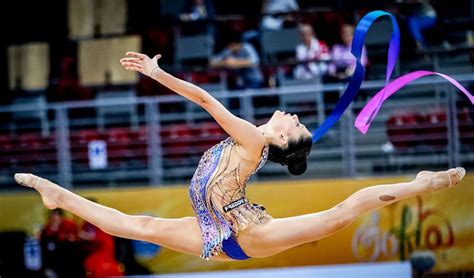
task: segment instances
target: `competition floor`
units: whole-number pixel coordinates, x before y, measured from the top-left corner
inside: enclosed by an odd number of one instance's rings
[[[412,277],[412,270],[409,262],[395,263],[374,263],[354,264],[308,267],[276,268],[260,269],[233,271],[220,271],[210,272],[188,273],[173,274],[146,276],[131,276],[135,278],[146,278],[155,277],[159,278],[186,277],[198,278],[202,277],[231,278],[252,277],[263,278],[290,277],[292,278],[299,277],[314,277],[337,278],[369,278],[373,277],[396,278],[404,278]]]

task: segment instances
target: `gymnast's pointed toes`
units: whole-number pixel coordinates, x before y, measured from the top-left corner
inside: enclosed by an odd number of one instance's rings
[[[14,176],[15,181],[19,184],[23,184],[24,180],[25,182],[26,176],[28,174],[22,173],[16,173]]]
[[[33,175],[29,173],[16,173],[14,176],[15,181],[19,184],[23,186],[29,187],[33,187],[27,182],[31,179],[28,178]]]
[[[456,170],[459,176],[459,180],[462,180],[466,174],[466,170],[462,167],[456,167]]]

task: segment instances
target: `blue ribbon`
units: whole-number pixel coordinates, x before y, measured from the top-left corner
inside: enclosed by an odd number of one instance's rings
[[[329,129],[333,127],[356,96],[360,88],[365,76],[365,69],[361,62],[363,47],[366,35],[371,25],[380,17],[385,16],[389,16],[391,20],[393,28],[390,42],[387,62],[386,79],[386,83],[388,83],[393,72],[399,51],[400,39],[400,33],[397,21],[394,16],[389,13],[382,11],[373,11],[364,16],[359,22],[355,30],[351,48],[351,52],[356,59],[356,66],[355,71],[344,93],[332,112],[328,117],[313,133],[313,143],[317,142]],[[379,107],[370,117],[369,122],[375,114],[377,114]]]

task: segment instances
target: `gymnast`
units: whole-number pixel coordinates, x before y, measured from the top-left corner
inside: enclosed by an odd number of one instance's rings
[[[407,198],[440,190],[458,184],[467,172],[460,167],[438,172],[421,171],[412,181],[394,184],[372,186],[359,190],[337,205],[325,211],[285,218],[271,218],[262,206],[249,202],[245,194],[247,179],[269,160],[287,167],[291,174],[299,175],[305,172],[307,165],[306,161],[312,146],[312,135],[296,116],[276,110],[268,122],[258,127],[233,115],[220,103],[208,93],[199,87],[174,77],[158,66],[159,54],[151,58],[141,53],[129,52],[120,61],[125,70],[136,71],[148,76],[205,109],[230,136],[205,152],[190,183],[189,197],[196,216],[177,219],[170,219],[136,215],[128,215],[85,199],[50,181],[34,175],[21,173],[15,175],[15,180],[21,185],[33,188],[40,193],[44,204],[49,209],[62,208],[97,226],[107,233],[115,236],[151,242],[176,251],[208,259],[229,261],[268,257],[294,247],[326,237],[346,227],[363,214]]]

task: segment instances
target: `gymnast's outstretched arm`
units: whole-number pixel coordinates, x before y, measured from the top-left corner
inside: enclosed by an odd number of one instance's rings
[[[207,92],[201,88],[195,85],[175,77],[166,72],[159,67],[157,62],[161,55],[157,55],[151,59],[147,55],[134,52],[126,52],[127,57],[120,60],[123,67],[128,70],[136,71],[148,76],[177,93],[199,105],[211,114],[211,115],[223,129],[243,147],[242,153],[247,159],[256,161],[260,158],[262,149],[265,143],[265,138],[257,128],[252,124],[232,114],[218,101]]]
[[[155,243],[173,250],[184,253],[197,256],[201,254],[202,243],[199,225],[195,217],[187,217],[176,219],[169,219],[146,216],[134,215],[128,215],[114,209],[92,202],[73,193],[50,181],[31,174],[16,174],[15,179],[18,183],[24,186],[33,188],[40,193],[44,204],[49,209],[60,208],[68,211],[100,228],[105,232],[115,236]],[[229,260],[226,256],[223,255],[212,258],[218,260]]]

